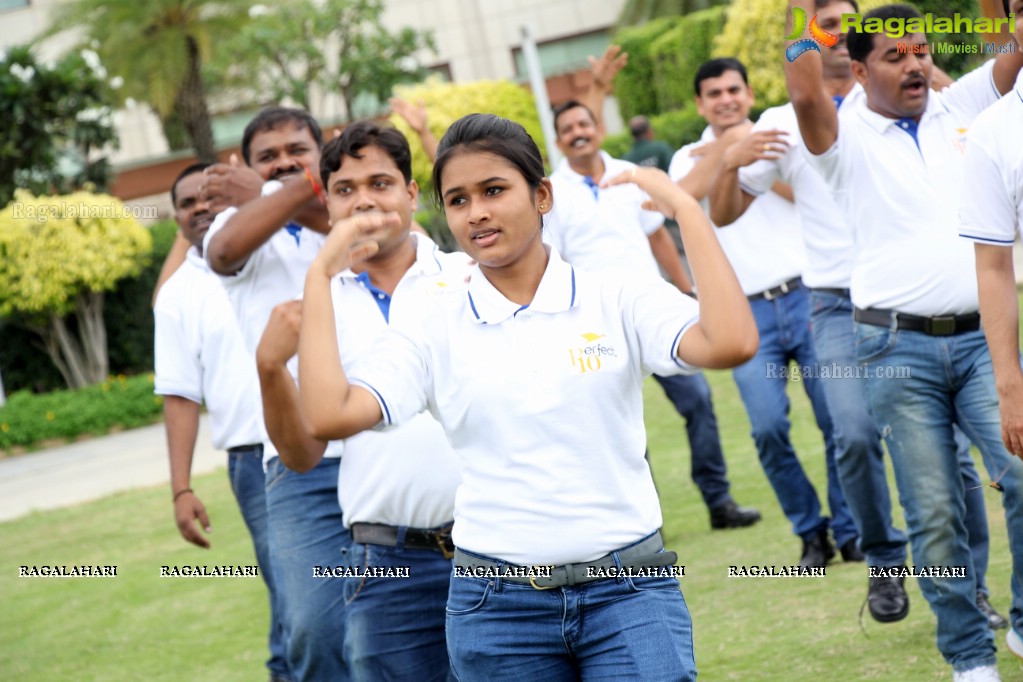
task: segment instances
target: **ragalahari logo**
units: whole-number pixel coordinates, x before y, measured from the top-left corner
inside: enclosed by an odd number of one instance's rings
[[[808,31],[811,37],[798,40],[785,49],[785,54],[788,61],[792,62],[800,56],[811,50],[821,52],[818,46],[830,48],[837,44],[839,37],[821,28],[818,23],[816,14],[809,23]],[[807,14],[803,8],[792,8],[792,30],[784,39],[789,40],[795,40],[801,36],[807,28]]]

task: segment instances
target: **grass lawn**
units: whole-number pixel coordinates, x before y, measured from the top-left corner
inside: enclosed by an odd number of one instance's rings
[[[223,472],[197,478],[193,484],[209,510],[214,530],[210,552],[189,546],[176,534],[167,487],[133,491],[74,508],[37,514],[0,525],[0,593],[4,599],[0,625],[0,679],[37,682],[55,680],[190,680],[223,682],[265,680],[267,602],[260,578],[160,578],[160,565],[254,564],[252,549]],[[727,578],[728,565],[789,565],[798,562],[800,548],[760,468],[740,400],[729,373],[710,373],[735,498],[762,511],[765,520],[750,529],[710,532],[707,512],[689,476],[689,455],[683,425],[655,383],[647,382],[647,419],[654,473],[661,494],[667,543],[685,566],[682,588],[693,616],[700,680],[949,680],[951,673],[934,646],[934,619],[914,582],[907,582],[912,604],[907,620],[883,626],[864,614],[864,632],[857,621],[868,583],[864,564],[833,564],[822,578],[790,579]],[[824,491],[823,444],[800,384],[792,384],[794,442],[817,491]],[[987,495],[992,540],[988,578],[995,607],[1008,616],[1010,558],[998,491],[990,490]],[[18,578],[18,565],[116,564],[117,578]],[[1004,634],[998,633],[999,663],[1005,681],[1023,680],[1023,666],[1004,647]]]

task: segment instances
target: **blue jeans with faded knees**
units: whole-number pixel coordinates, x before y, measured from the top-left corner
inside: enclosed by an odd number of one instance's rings
[[[1002,442],[1000,416],[988,349],[982,330],[947,336],[930,336],[923,333],[855,323],[857,361],[865,373],[864,384],[868,409],[884,438],[892,460],[909,533],[915,567],[931,570],[942,566],[965,571],[965,577],[921,577],[917,582],[937,619],[937,648],[957,671],[996,663],[993,634],[975,602],[978,585],[966,527],[965,485],[952,424],[958,425],[979,449],[990,477],[1002,475],[1003,499],[1013,563],[1011,623],[1018,630],[1023,624],[1023,463],[1008,453]]]
[[[262,445],[257,444],[252,446],[244,446],[230,449],[227,454],[228,462],[228,473],[232,490],[252,540],[258,566],[269,593],[270,609],[269,646],[270,656],[267,666],[272,675],[287,679],[292,679],[285,657],[284,635],[279,612],[279,599],[270,562],[267,534],[267,513],[265,493],[265,478],[262,464],[263,450]]]
[[[816,368],[817,356],[810,328],[810,314],[807,290],[800,286],[772,300],[760,299],[749,302],[759,330],[760,343],[757,353],[752,359],[732,371],[751,424],[753,436],[762,466],[785,513],[792,525],[793,532],[807,542],[829,526],[829,519],[823,516],[816,491],[803,470],[790,439],[789,401],[785,391],[790,382],[802,381],[824,439],[824,449],[827,471],[829,509],[832,515],[830,525],[835,542],[840,546],[857,537],[858,533],[840,484],[835,458],[833,427],[821,381],[811,372],[804,378],[799,368]],[[790,361],[794,361],[798,367],[789,367]]]
[[[274,457],[268,462],[266,474],[266,496],[271,562],[281,601],[281,612],[288,662],[293,675],[299,681],[347,681],[348,673],[343,657],[345,618],[343,581],[330,577],[314,577],[314,566],[337,566],[343,549],[351,544],[351,535],[344,525],[337,497],[339,458],[326,457],[313,469],[305,473],[293,472]]]

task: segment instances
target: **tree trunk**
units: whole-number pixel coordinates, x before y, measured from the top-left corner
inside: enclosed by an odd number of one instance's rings
[[[103,316],[103,309],[104,297],[102,293],[86,291],[80,293],[76,301],[76,316],[78,325],[80,344],[83,352],[86,376],[89,384],[99,383],[105,380],[108,374],[108,355],[107,338]]]
[[[69,388],[76,389],[88,385],[80,346],[67,329],[64,318],[51,314],[49,326],[45,328],[36,330],[42,337],[47,354],[63,377]]]
[[[198,46],[193,37],[187,37],[188,67],[186,78],[175,102],[175,106],[183,121],[199,161],[214,164],[217,160],[209,111],[201,75],[201,60]]]

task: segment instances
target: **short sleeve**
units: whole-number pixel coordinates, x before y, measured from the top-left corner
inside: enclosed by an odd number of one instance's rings
[[[975,128],[968,139],[965,160],[963,203],[960,212],[960,235],[973,241],[995,245],[1012,246],[1018,228],[1016,210],[1006,184],[1003,170],[998,167],[985,135],[981,137],[986,132]]]
[[[397,426],[405,423],[427,407],[432,388],[432,376],[428,359],[428,350],[423,340],[427,332],[425,311],[432,309],[432,302],[424,299],[426,295],[421,288],[404,292],[401,302],[392,301],[389,328],[375,345],[373,353],[351,368],[345,367],[350,383],[367,389],[377,400],[383,416],[381,427]],[[343,311],[335,311],[339,316]]]
[[[677,182],[687,175],[692,169],[695,164],[694,159],[688,155],[694,145],[686,145],[673,154],[670,162],[668,174],[673,181]]]
[[[155,328],[154,353],[155,371],[154,392],[159,395],[168,395],[179,396],[201,404],[203,400],[202,382],[203,374],[200,359],[196,349],[191,349],[185,334],[179,312],[172,310],[172,306],[166,305],[166,285],[158,297],[154,310]]]
[[[954,113],[965,122],[971,121],[989,106],[1001,97],[993,81],[993,70],[994,60],[989,60],[976,69],[964,75],[940,92],[932,95],[938,97],[942,105],[950,112]]]
[[[673,286],[661,280],[644,279],[623,283],[622,295],[623,315],[635,332],[641,354],[642,371],[649,374],[666,375],[695,373],[698,369],[677,358],[677,349],[682,337],[699,319],[699,305],[695,300],[682,294]]]

